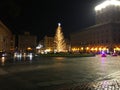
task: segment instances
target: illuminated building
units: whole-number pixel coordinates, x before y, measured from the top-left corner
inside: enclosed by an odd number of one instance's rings
[[[15,48],[15,45],[16,35],[12,35],[11,40],[10,51],[13,52],[14,52]]]
[[[71,34],[71,42],[73,50],[80,50],[81,47],[83,47],[83,49],[86,49],[86,47],[89,47],[89,52],[90,50],[92,51],[109,50],[111,51],[116,50],[120,50],[120,1],[116,0],[107,0],[95,7],[96,17],[96,24],[94,25],[79,31],[80,32],[76,32],[73,34]]]
[[[56,49],[55,45],[54,38],[53,36],[48,36],[46,35],[43,40],[39,41],[41,42],[39,43],[43,45],[42,50],[48,50],[50,52],[54,52],[55,48]],[[70,50],[70,41],[67,39],[65,39],[67,51],[68,49],[70,52],[69,48]]]
[[[1,20],[0,22],[0,51],[4,51],[9,52],[11,48],[11,45],[13,45],[12,43],[15,41],[11,42],[12,34],[12,33],[2,22]],[[14,47],[15,46],[13,46],[13,47]]]
[[[18,49],[22,51],[27,51],[25,50],[30,51],[32,50],[33,52],[36,48],[37,44],[36,45],[37,41],[37,36],[32,35],[31,36],[29,32],[25,32],[24,35],[19,35],[18,38]]]
[[[44,42],[43,40],[44,44],[44,48],[45,50],[50,49],[52,52],[54,49],[54,45],[55,47],[54,42],[54,37],[46,36],[44,38]]]
[[[117,22],[115,23],[120,22],[120,1],[114,0],[108,0],[95,7],[96,15],[96,24],[100,24],[112,22]]]

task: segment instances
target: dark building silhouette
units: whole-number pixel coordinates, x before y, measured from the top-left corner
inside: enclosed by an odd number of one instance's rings
[[[0,21],[0,52],[6,51],[7,52],[11,52],[9,51],[14,50],[14,47],[15,39],[12,39],[15,37],[11,34],[13,33],[8,29],[6,25],[2,23],[4,22]]]
[[[29,50],[33,50],[33,52],[36,48],[37,44],[37,36],[32,35],[31,36],[29,32],[25,32],[24,35],[19,35],[18,38],[18,50],[24,51]]]

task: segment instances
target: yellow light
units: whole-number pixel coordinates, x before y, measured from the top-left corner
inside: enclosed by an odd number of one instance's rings
[[[107,6],[112,5],[116,6],[120,6],[120,1],[116,0],[109,0],[108,2],[108,0],[104,2],[103,3],[96,6],[95,9],[97,11],[107,7]]]
[[[118,52],[120,49],[120,48],[118,48]]]
[[[114,48],[115,50],[120,51],[120,48],[118,47]]]
[[[81,47],[81,50],[83,50],[83,47]]]
[[[116,47],[116,50],[118,50],[118,47]]]
[[[100,52],[102,49],[103,48],[99,48]]]
[[[5,57],[2,57],[2,61],[0,62],[2,62],[2,66],[4,66],[5,61]]]
[[[96,51],[99,49],[95,48]]]
[[[92,52],[94,49],[95,48],[91,48]]]
[[[45,52],[50,52],[52,50],[50,49],[46,49]]]
[[[72,51],[74,51],[74,48],[72,48]]]
[[[116,49],[117,48],[114,48],[114,52]]]
[[[32,48],[30,47],[28,47],[27,50],[32,50]]]
[[[101,50],[105,50],[103,51],[107,50],[105,47]]]
[[[72,51],[76,51],[76,48],[72,48]]]
[[[89,50],[89,47],[87,47],[86,50]]]

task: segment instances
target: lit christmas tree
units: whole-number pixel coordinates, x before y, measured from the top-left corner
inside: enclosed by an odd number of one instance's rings
[[[66,52],[66,45],[63,34],[62,30],[61,25],[59,22],[58,25],[56,32],[54,42],[55,40],[55,46],[56,52]]]

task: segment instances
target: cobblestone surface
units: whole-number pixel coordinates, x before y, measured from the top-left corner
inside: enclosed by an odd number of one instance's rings
[[[120,84],[119,80],[115,80],[111,81],[107,80],[109,81],[103,81],[88,83],[83,83],[85,84],[81,83],[83,84],[74,85],[70,87],[71,86],[67,87],[63,87],[55,90],[120,90]]]
[[[103,81],[94,83],[92,87],[93,90],[120,90],[120,84],[119,80],[114,80],[110,81]]]

